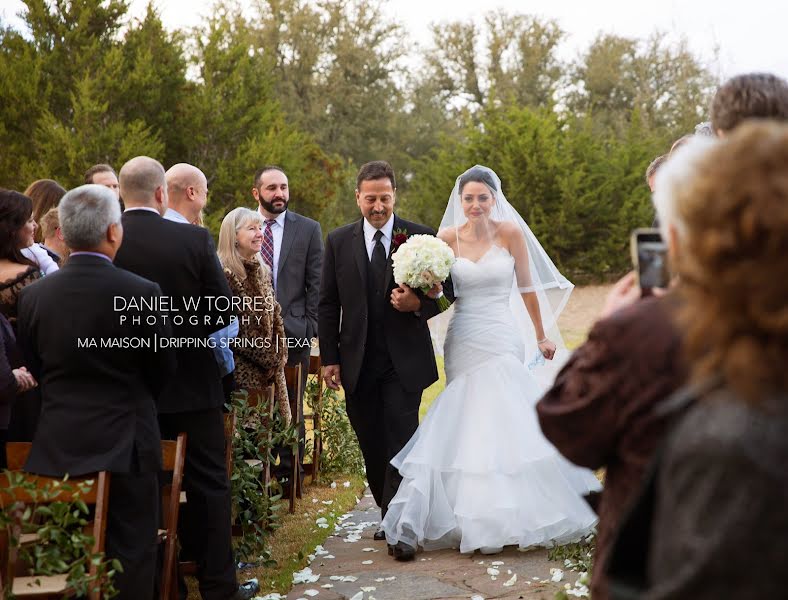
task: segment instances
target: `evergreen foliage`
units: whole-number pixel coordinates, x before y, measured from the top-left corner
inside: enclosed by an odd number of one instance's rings
[[[355,171],[364,161],[389,159],[398,175],[398,212],[437,228],[456,176],[474,163],[486,164],[500,174],[506,195],[528,222],[556,263],[572,278],[614,276],[627,267],[627,238],[631,228],[649,225],[654,214],[642,175],[650,161],[704,119],[715,81],[707,66],[688,50],[685,40],[672,40],[657,31],[645,41],[601,33],[575,62],[562,61],[558,52],[567,36],[558,23],[538,16],[491,11],[482,18],[432,24],[433,42],[425,47],[415,46],[389,3],[378,0],[262,0],[245,9],[232,0],[218,0],[203,23],[196,29],[167,31],[152,3],[138,20],[130,18],[127,0],[25,0],[23,32],[0,24],[0,186],[21,190],[37,178],[54,178],[67,188],[81,183],[84,170],[101,161],[119,168],[128,158],[143,154],[158,158],[166,168],[178,162],[191,162],[207,173],[211,194],[205,221],[215,234],[226,211],[238,205],[255,206],[251,191],[254,171],[264,164],[278,164],[289,173],[292,209],[320,221],[324,232],[359,217],[353,196]]]

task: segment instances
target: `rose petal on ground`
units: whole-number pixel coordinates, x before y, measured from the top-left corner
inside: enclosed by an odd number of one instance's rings
[[[559,582],[563,579],[564,575],[564,574],[563,570],[556,568],[552,568],[550,569],[551,577],[551,581],[555,582]]]
[[[499,575],[499,570],[495,568],[489,567],[486,571],[488,575],[495,576]]]
[[[362,565],[368,565],[373,564],[374,561],[372,560],[366,560],[361,562]]]
[[[503,586],[507,587],[511,587],[512,586],[516,583],[517,579],[517,574],[514,574],[510,579],[503,583]]]

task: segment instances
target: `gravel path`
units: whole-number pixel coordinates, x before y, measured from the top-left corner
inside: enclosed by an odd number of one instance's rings
[[[287,600],[309,599],[322,600],[438,600],[446,599],[499,600],[530,599],[553,600],[555,593],[568,584],[573,585],[579,574],[563,569],[563,565],[548,560],[546,550],[540,549],[523,552],[509,546],[500,555],[484,556],[477,553],[470,557],[453,550],[419,552],[413,562],[398,562],[388,555],[385,541],[373,541],[372,536],[379,520],[379,512],[368,490],[352,512],[343,516],[341,525],[316,552],[308,569],[295,575],[307,581],[296,584],[287,596]],[[278,600],[278,596],[270,596],[266,600]]]

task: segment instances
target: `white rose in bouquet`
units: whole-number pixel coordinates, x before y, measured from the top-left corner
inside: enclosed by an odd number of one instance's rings
[[[407,241],[398,247],[392,256],[393,274],[396,283],[419,289],[426,293],[438,282],[442,283],[448,278],[451,267],[455,261],[455,257],[450,247],[443,241],[436,237],[424,233],[407,237]],[[440,310],[444,312],[449,306],[449,301],[444,295],[436,300]]]

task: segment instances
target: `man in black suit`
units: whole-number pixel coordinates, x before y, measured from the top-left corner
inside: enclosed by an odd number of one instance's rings
[[[231,544],[231,506],[230,487],[224,459],[223,392],[219,370],[211,348],[204,343],[211,333],[226,326],[233,314],[228,301],[231,293],[215,252],[213,241],[207,230],[193,225],[172,222],[162,218],[167,208],[167,188],[164,168],[156,161],[147,157],[136,157],[125,164],[120,171],[120,186],[126,209],[123,215],[124,240],[115,260],[116,265],[159,283],[166,298],[171,298],[174,336],[190,342],[176,347],[177,371],[158,398],[159,422],[163,438],[174,440],[181,431],[188,435],[183,485],[188,501],[182,509],[180,535],[182,558],[196,560],[201,594],[204,600],[219,600],[252,598],[259,587],[254,580],[238,587]]]
[[[106,544],[106,557],[119,559],[125,571],[114,576],[120,599],[153,599],[159,503],[157,474],[161,467],[161,453],[155,401],[176,367],[172,350],[156,348],[156,338],[169,337],[170,331],[160,313],[154,310],[115,310],[133,300],[155,301],[162,295],[159,285],[113,266],[112,261],[122,241],[121,211],[114,193],[102,185],[85,185],[67,193],[60,202],[59,211],[63,236],[73,252],[64,268],[21,291],[19,302],[19,338],[42,390],[42,413],[25,470],[49,476],[80,475],[103,470],[111,471]]]
[[[288,366],[302,365],[302,392],[305,387],[308,371],[312,337],[318,337],[317,318],[323,246],[321,229],[318,222],[289,210],[289,182],[284,170],[275,166],[264,166],[255,173],[255,183],[252,194],[259,204],[258,212],[265,218],[263,247],[260,255],[272,271],[276,298],[281,308],[288,345]],[[292,454],[290,446],[278,448],[280,460],[276,473],[279,478],[290,477],[292,473]],[[303,395],[296,400],[300,405],[299,414],[303,415]],[[302,441],[305,434],[303,420],[300,424]],[[300,455],[303,460],[304,446],[302,442]],[[292,400],[293,390],[288,390]]]
[[[423,390],[439,379],[427,320],[440,312],[434,300],[403,285],[397,286],[393,279],[391,255],[409,235],[435,233],[430,228],[401,219],[393,214],[396,187],[393,170],[387,162],[375,161],[363,165],[357,177],[356,200],[364,218],[333,231],[328,235],[324,257],[319,309],[320,348],[326,385],[333,389],[344,388],[348,415],[363,452],[370,489],[384,515],[402,479],[390,461],[408,441],[418,427],[418,413]],[[396,558],[406,561],[413,558],[416,550],[401,542],[393,550]],[[443,285],[447,296],[451,297],[451,285],[448,281]],[[377,531],[375,539],[384,539],[383,531]]]

